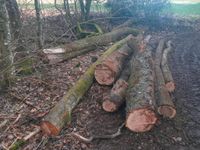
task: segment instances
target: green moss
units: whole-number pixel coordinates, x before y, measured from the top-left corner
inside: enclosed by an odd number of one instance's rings
[[[26,143],[25,142],[25,141],[21,139],[18,140],[11,146],[9,150],[17,150]]]
[[[20,75],[29,75],[33,73],[34,71],[33,67],[34,59],[30,58],[27,58],[23,60],[23,61],[16,65],[17,74]]]

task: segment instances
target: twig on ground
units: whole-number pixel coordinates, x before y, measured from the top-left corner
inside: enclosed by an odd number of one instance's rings
[[[85,142],[89,143],[93,141],[93,140],[100,139],[112,139],[118,137],[120,134],[121,136],[121,129],[124,127],[125,123],[123,123],[118,129],[116,133],[109,135],[102,135],[92,136],[89,138],[84,137],[80,135],[77,133],[72,133],[72,135],[76,137]]]

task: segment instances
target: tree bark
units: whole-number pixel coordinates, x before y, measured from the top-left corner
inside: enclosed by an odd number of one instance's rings
[[[0,75],[0,92],[2,91],[8,86],[10,77],[11,75],[11,69],[5,69],[12,65],[11,56],[11,51],[9,51],[6,45],[8,45],[8,41],[9,42],[7,38],[8,37],[7,33],[8,31],[7,26],[8,28],[8,21],[9,21],[7,17],[8,17],[7,11],[6,9],[5,0],[0,0],[0,72],[4,72],[1,74]],[[4,71],[5,70],[7,71]]]
[[[167,43],[167,47],[168,48],[164,49],[162,59],[161,66],[165,82],[165,85],[167,89],[169,92],[173,92],[175,89],[175,84],[170,70],[168,64],[168,59],[167,61],[168,57],[168,54],[171,50],[172,46],[171,45],[171,41],[168,41]]]
[[[132,36],[128,36],[128,37],[120,41],[115,44],[104,53],[96,62],[91,65],[88,69],[80,78],[76,83],[60,101],[55,106],[43,120],[41,124],[41,127],[45,134],[46,133],[48,135],[58,135],[61,130],[65,124],[71,120],[71,115],[72,111],[79,102],[80,100],[88,90],[91,86],[93,82],[94,78],[94,73],[96,65],[98,65],[101,61],[107,57],[129,40],[133,37]]]
[[[37,37],[38,47],[41,49],[43,46],[43,37],[42,24],[41,11],[41,7],[40,0],[35,0],[35,8],[36,12],[37,26]]]
[[[19,8],[17,3],[16,0],[6,0],[6,6],[8,11],[10,23],[12,36],[13,39],[18,39],[19,35],[20,35],[20,31],[21,25],[22,24],[21,21]]]
[[[102,85],[112,85],[119,76],[124,66],[124,64],[128,57],[132,54],[134,50],[130,48],[126,43],[125,45],[121,47],[118,51],[116,51],[111,55],[105,59],[102,63],[96,66],[95,71],[95,78],[98,83]]]
[[[109,96],[105,98],[103,103],[102,106],[105,111],[110,112],[114,112],[118,110],[121,105],[125,102],[125,99],[126,91],[128,87],[128,79],[130,75],[130,62],[128,62],[126,67],[125,68],[122,72],[119,78],[116,82],[112,88]],[[134,61],[132,60],[134,57],[129,61]]]
[[[154,95],[154,77],[153,62],[150,50],[145,46],[141,46],[137,53],[135,58],[132,64],[131,74],[128,83],[129,84],[126,96],[126,109],[127,113],[126,122],[126,127],[135,132],[143,132],[148,131],[153,128],[153,127],[157,120],[157,118],[154,111],[155,102]]]
[[[159,97],[157,105],[158,105],[158,112],[159,114],[164,116],[165,117],[171,118],[175,117],[176,113],[176,110],[173,102],[172,99],[169,94],[166,88],[164,79],[162,71],[160,67],[161,63],[162,54],[164,46],[164,40],[161,40],[158,45],[156,52],[155,65],[155,70],[157,82],[158,90],[158,95]]]

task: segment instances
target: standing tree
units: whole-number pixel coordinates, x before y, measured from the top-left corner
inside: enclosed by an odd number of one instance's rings
[[[38,47],[41,49],[43,46],[43,38],[42,29],[42,25],[41,10],[41,4],[40,0],[35,0],[35,9],[36,13],[37,25],[37,37]]]
[[[79,0],[80,7],[81,11],[81,15],[84,20],[88,20],[89,15],[91,6],[92,0]]]
[[[0,0],[0,90],[1,92],[4,88],[4,87],[8,85],[11,74],[12,59],[12,55],[11,51],[8,50],[8,44],[10,41],[10,28],[9,23],[8,12],[6,8],[6,5],[5,0]]]
[[[13,39],[18,39],[20,33],[21,23],[20,13],[18,5],[16,1],[17,0],[6,0],[6,7],[8,12],[10,23],[12,38]]]

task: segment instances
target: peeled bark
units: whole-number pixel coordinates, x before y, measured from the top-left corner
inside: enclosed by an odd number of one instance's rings
[[[167,89],[169,92],[173,92],[175,89],[175,84],[170,70],[168,64],[167,57],[168,59],[168,54],[171,50],[172,46],[171,45],[171,41],[168,41],[167,43],[167,47],[168,48],[164,49],[162,59],[161,66],[165,82],[165,85]]]
[[[173,102],[172,99],[169,94],[167,89],[166,88],[164,79],[162,71],[160,67],[161,63],[162,52],[164,47],[164,40],[161,40],[159,43],[159,44],[156,51],[155,66],[156,80],[157,78],[158,93],[159,97],[158,102],[158,112],[159,114],[164,116],[165,117],[171,118],[175,117],[176,113],[176,110]]]
[[[124,66],[124,64],[128,57],[133,53],[134,49],[132,49],[127,45],[129,44],[125,44],[125,45],[121,47],[118,51],[116,51],[111,55],[105,59],[102,63],[96,66],[95,73],[95,78],[98,83],[102,85],[112,85],[119,76]],[[136,38],[132,38],[135,39],[136,41]]]
[[[69,43],[65,45],[66,53],[77,51],[80,51],[84,49],[94,49],[98,47],[99,46],[103,46],[109,44],[109,43],[117,41],[124,38],[125,37],[130,34],[134,35],[138,35],[140,31],[136,29],[130,28],[122,28],[111,32],[96,36],[94,36],[86,38]]]
[[[107,57],[129,40],[133,37],[132,36],[128,36],[128,37],[120,41],[115,44],[104,53],[95,63],[90,66],[87,70],[80,78],[76,83],[59,102],[55,106],[43,120],[41,124],[41,127],[45,134],[46,133],[48,135],[58,135],[61,130],[65,124],[71,120],[71,115],[72,111],[79,102],[80,100],[88,90],[91,86],[93,82],[94,78],[94,73],[96,65],[98,65],[101,61]]]
[[[108,112],[112,112],[117,111],[120,106],[125,102],[125,99],[126,91],[128,87],[128,83],[127,81],[130,75],[130,64],[128,63],[124,70],[122,72],[119,78],[116,82],[112,88],[109,96],[104,99],[104,101],[102,105],[104,110]]]
[[[146,46],[144,47],[143,43],[145,42],[141,42],[143,46],[140,47],[132,64],[131,74],[128,83],[129,84],[126,96],[126,110],[127,114],[126,121],[126,127],[135,132],[144,132],[148,131],[153,128],[154,124],[156,123],[157,119],[156,115],[154,111],[155,102],[154,95],[154,77],[153,62],[150,50]]]

